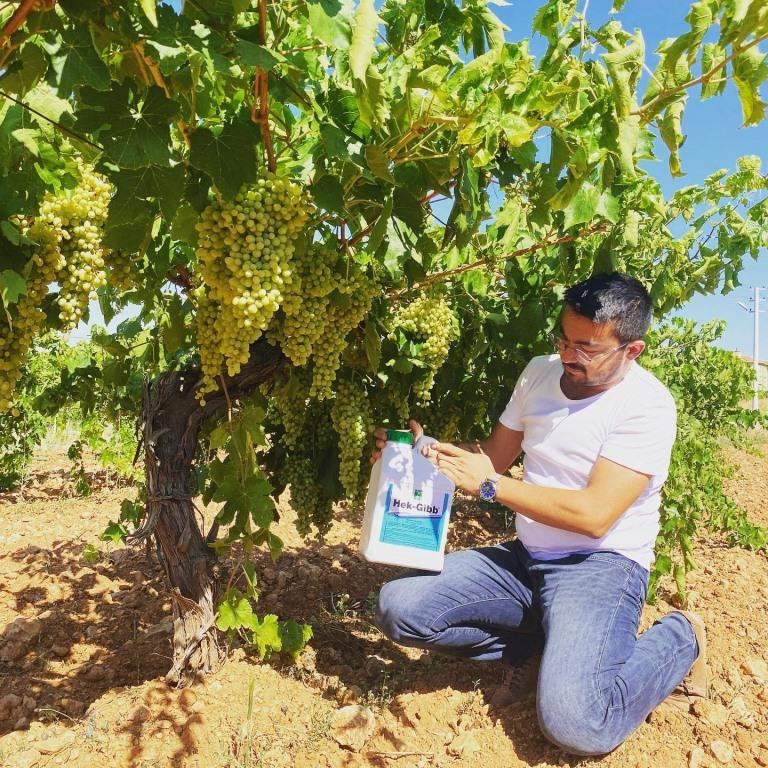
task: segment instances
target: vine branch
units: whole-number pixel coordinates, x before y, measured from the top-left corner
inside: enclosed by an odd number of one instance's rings
[[[524,248],[516,250],[497,258],[490,256],[481,258],[462,266],[429,275],[423,280],[408,287],[391,293],[390,297],[397,300],[404,295],[420,289],[434,282],[449,280],[460,274],[483,267],[496,260],[509,261],[545,248],[574,242],[584,237],[606,231],[609,225],[605,223],[601,223],[585,229],[574,235],[563,236],[553,240],[548,239]]]
[[[261,69],[257,69],[253,85],[253,103],[251,115],[252,121],[260,125],[267,158],[267,164],[270,172],[276,172],[276,160],[272,138],[269,126],[268,86],[268,72]],[[259,0],[259,44],[265,46],[266,42],[267,20],[267,13],[266,0]]]
[[[62,125],[55,120],[43,114],[26,103],[5,92],[0,89],[0,96],[6,98],[25,109],[51,124],[62,132],[75,139],[83,142],[102,152],[104,151],[104,148],[98,144]]]
[[[733,52],[720,62],[716,64],[707,72],[696,78],[669,89],[660,93],[650,101],[631,113],[634,115],[643,116],[649,112],[653,112],[654,108],[661,102],[678,93],[708,81],[729,63],[742,54],[751,48],[760,44],[768,39],[768,32],[760,37],[756,38],[745,45],[734,48]]]
[[[36,4],[37,0],[23,0],[6,23],[0,33],[0,48],[4,47],[7,40],[24,24],[29,13],[33,9]]]

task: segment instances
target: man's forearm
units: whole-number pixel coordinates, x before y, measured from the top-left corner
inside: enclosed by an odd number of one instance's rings
[[[532,485],[509,477],[502,477],[497,486],[496,501],[538,522],[561,529],[585,535],[594,538],[600,538],[605,532],[606,522],[592,501],[587,490],[570,490],[550,488]]]

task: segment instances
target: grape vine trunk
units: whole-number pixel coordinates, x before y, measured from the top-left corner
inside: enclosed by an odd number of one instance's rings
[[[194,369],[166,373],[144,386],[143,405],[143,432],[147,495],[146,516],[143,525],[131,536],[137,542],[153,535],[170,585],[173,608],[173,664],[167,676],[169,682],[177,684],[188,678],[214,671],[218,667],[222,657],[214,632],[217,606],[222,593],[221,576],[216,557],[199,525],[193,497],[197,495],[193,467],[200,427],[205,419],[228,405],[232,398],[244,397],[274,376],[285,359],[278,349],[263,342],[253,345],[249,362],[233,377],[221,377],[219,389],[209,394],[203,407],[196,396],[202,377],[201,371]]]

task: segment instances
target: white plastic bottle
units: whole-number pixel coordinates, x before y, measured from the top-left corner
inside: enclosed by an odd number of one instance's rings
[[[419,449],[430,442],[435,442],[434,438],[422,437],[414,450],[412,434],[408,431],[388,430],[387,441],[380,458],[373,467],[367,496],[359,552],[369,561],[435,571],[443,570],[444,552],[455,485],[421,454]]]

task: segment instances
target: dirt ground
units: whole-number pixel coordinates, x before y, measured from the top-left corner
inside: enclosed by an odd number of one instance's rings
[[[600,765],[606,768],[660,767],[768,766],[768,557],[728,547],[721,536],[709,536],[696,547],[699,570],[690,575],[691,605],[707,622],[714,697],[689,713],[659,709],[619,750],[598,760],[573,757],[548,744],[537,729],[534,697],[502,708],[489,703],[504,671],[500,665],[464,662],[397,647],[384,638],[371,622],[377,588],[397,570],[366,563],[356,554],[360,515],[343,510],[325,544],[303,540],[296,533],[286,504],[278,528],[287,550],[277,564],[260,554],[258,575],[263,592],[256,611],[311,622],[314,640],[296,665],[275,660],[262,664],[236,647],[218,674],[187,690],[170,689],[162,679],[170,664],[170,610],[160,568],[151,552],[106,545],[96,537],[132,489],[100,488],[86,500],[67,495],[66,459],[55,445],[38,455],[24,494],[0,496],[0,767],[27,768],[33,766],[239,768],[425,768],[451,766],[493,768]],[[740,471],[728,488],[755,521],[768,526],[768,441],[759,455],[733,452]],[[455,508],[449,543],[451,549],[504,540],[509,521],[502,513],[465,502]],[[672,608],[670,584],[657,605],[645,608],[643,627]],[[360,725],[347,731],[335,726],[349,710]],[[84,560],[83,548],[91,543],[102,551],[96,562]]]

